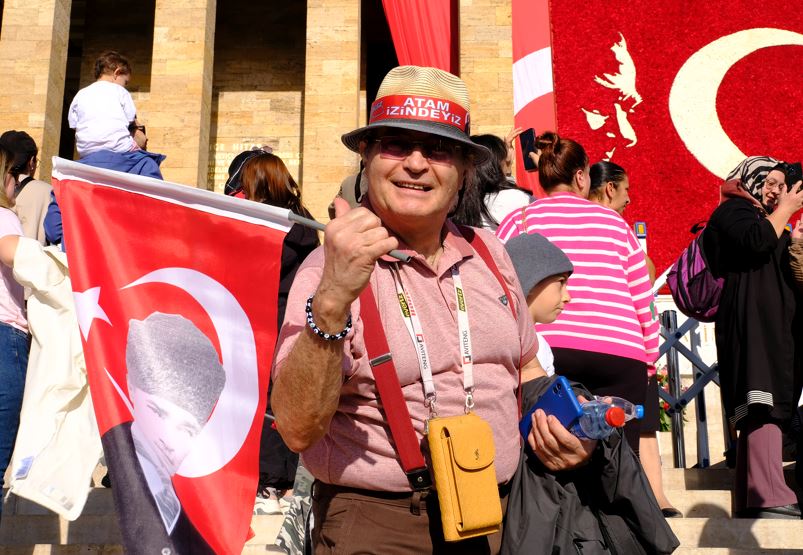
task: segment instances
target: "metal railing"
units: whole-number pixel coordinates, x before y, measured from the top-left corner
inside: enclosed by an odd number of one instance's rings
[[[666,355],[669,392],[659,387],[659,397],[669,405],[668,411],[672,420],[671,430],[673,451],[673,463],[676,468],[685,468],[686,464],[683,411],[692,400],[696,403],[695,417],[696,421],[697,463],[694,467],[703,468],[711,466],[708,436],[708,425],[704,389],[711,382],[719,385],[718,367],[716,363],[708,365],[691,349],[679,341],[683,336],[697,329],[700,324],[696,320],[689,318],[678,328],[677,323],[677,313],[673,310],[666,310],[661,315],[661,335],[666,339],[659,349],[659,358]],[[693,382],[685,392],[682,389],[680,374],[680,356],[684,356],[693,366]],[[729,449],[731,440],[728,422],[723,411],[723,435],[725,439],[725,450]]]

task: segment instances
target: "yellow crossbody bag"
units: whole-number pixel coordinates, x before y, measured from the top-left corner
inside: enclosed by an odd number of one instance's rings
[[[492,429],[489,424],[471,411],[464,415],[430,419],[428,439],[435,485],[439,500],[445,541],[456,541],[497,532],[501,529],[502,511],[494,464],[495,452]]]

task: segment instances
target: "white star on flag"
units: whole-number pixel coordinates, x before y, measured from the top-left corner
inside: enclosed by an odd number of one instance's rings
[[[100,319],[111,325],[110,321],[104,310],[100,307],[99,302],[100,287],[95,287],[82,292],[74,292],[75,306],[80,330],[85,341],[88,341],[88,337],[92,323],[96,319]]]

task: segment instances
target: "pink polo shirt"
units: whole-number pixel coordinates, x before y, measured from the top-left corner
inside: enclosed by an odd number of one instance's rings
[[[514,320],[501,286],[479,256],[451,222],[447,222],[443,253],[435,270],[415,251],[405,250],[414,258],[408,263],[397,263],[401,279],[419,314],[431,363],[440,417],[463,414],[465,401],[457,328],[455,290],[450,268],[457,263],[465,293],[473,347],[475,394],[475,412],[492,426],[496,450],[495,466],[499,484],[512,478],[519,458],[518,412],[516,394],[519,368],[535,357],[537,342],[520,285],[504,248],[492,234],[483,230],[475,230],[490,251],[511,292],[517,316]],[[363,338],[363,327],[358,299],[351,306],[354,328],[343,342],[343,384],[339,404],[327,434],[302,454],[304,465],[317,479],[332,484],[373,490],[406,491],[410,489],[397,457],[379,401]],[[415,431],[422,440],[427,413],[418,360],[402,316],[390,267],[397,262],[378,261],[371,280],[386,335]],[[307,297],[315,292],[321,278],[324,259],[323,248],[319,247],[306,260],[297,273],[289,295],[285,319],[278,341],[274,377],[279,373],[306,321],[304,308]]]

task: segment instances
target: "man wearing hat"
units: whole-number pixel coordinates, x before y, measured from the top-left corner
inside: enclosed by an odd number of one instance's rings
[[[312,535],[315,553],[494,553],[499,551],[500,533],[445,543],[437,495],[420,482],[421,476],[402,470],[397,442],[391,439],[385,404],[378,397],[371,364],[379,367],[381,360],[367,356],[376,329],[363,327],[360,294],[370,285],[415,437],[429,462],[424,427],[431,416],[458,416],[470,409],[491,426],[495,451],[494,467],[503,508],[506,502],[506,486],[517,466],[520,450],[516,391],[520,381],[545,375],[535,359],[537,344],[524,297],[509,258],[490,232],[458,228],[446,218],[457,202],[467,173],[490,153],[469,140],[469,96],[462,80],[438,69],[407,66],[395,68],[385,77],[371,110],[369,124],[341,137],[346,147],[362,156],[368,189],[361,207],[350,210],[343,199],[335,199],[336,216],[326,227],[324,245],[312,253],[298,271],[290,294],[274,363],[272,404],[280,433],[290,448],[301,453],[305,467],[314,475]],[[570,468],[588,460],[595,444],[580,442],[551,418],[539,414],[528,442],[550,470]],[[495,262],[498,278],[473,245],[484,244]],[[410,256],[406,263],[386,255],[395,248]]]
[[[16,179],[15,195],[16,197],[14,210],[20,219],[25,236],[35,239],[44,245],[46,241],[43,223],[50,200],[51,186],[47,183],[34,179],[38,163],[38,148],[33,138],[24,131],[9,130],[0,135],[0,144],[14,155],[14,159],[11,173]]]

